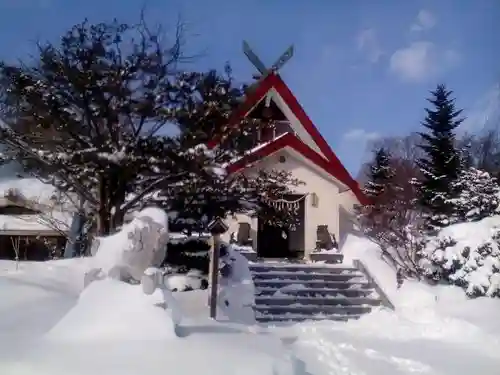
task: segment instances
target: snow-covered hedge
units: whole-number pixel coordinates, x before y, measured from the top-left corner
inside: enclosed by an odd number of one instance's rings
[[[168,245],[167,254],[163,264],[165,266],[175,270],[175,272],[182,274],[188,273],[189,271],[196,270],[200,271],[203,275],[207,275],[209,266],[209,252],[210,248],[209,241],[209,237],[197,235],[197,234],[189,236],[178,233],[172,233]]]
[[[428,238],[425,246],[419,255],[421,256],[420,265],[425,276],[435,281],[444,281],[464,288],[468,296],[473,297],[483,296],[500,297],[500,216],[492,216],[476,222],[456,224],[443,229],[435,236]]]
[[[474,168],[470,168],[463,171],[458,179],[452,184],[452,188],[457,192],[457,196],[447,201],[451,206],[454,215],[450,218],[452,223],[475,221],[498,214],[500,206],[500,186],[497,180],[487,172]]]

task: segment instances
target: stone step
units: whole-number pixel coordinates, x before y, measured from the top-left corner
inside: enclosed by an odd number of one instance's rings
[[[278,289],[282,288],[287,287],[291,289],[323,288],[330,289],[368,289],[372,287],[371,283],[367,281],[357,281],[353,282],[345,281],[338,281],[306,280],[263,280],[255,279],[254,282],[255,287],[260,288],[273,288]]]
[[[323,253],[319,252],[319,253],[314,252],[309,254],[309,259],[314,262],[324,262],[328,264],[341,264],[343,261],[344,257],[342,253]]]
[[[334,306],[357,306],[362,305],[379,306],[381,303],[380,299],[363,297],[353,297],[349,298],[341,297],[333,297],[327,298],[323,297],[283,296],[257,296],[255,299],[255,306],[259,306],[263,305],[270,306],[288,306],[296,304],[315,306],[325,305]]]
[[[297,296],[312,297],[324,297],[326,298],[338,296],[339,297],[363,297],[368,296],[372,294],[377,295],[372,289],[339,289],[317,288],[291,289],[286,288],[281,289],[275,288],[256,288],[256,296],[272,296],[276,294],[283,295]]]
[[[360,272],[357,268],[345,266],[337,265],[332,265],[330,266],[322,264],[320,265],[296,264],[278,264],[274,265],[266,263],[254,263],[250,265],[250,270],[257,273],[272,272],[290,272],[299,273],[297,272],[306,273],[325,273],[330,274],[337,273],[335,274],[341,273]]]
[[[270,272],[254,273],[253,276],[254,280],[286,280],[309,281],[315,280],[316,281],[329,281],[333,282],[340,281],[367,281],[365,276],[361,273],[330,274],[326,273],[311,273],[313,272],[305,273],[281,272]]]
[[[371,311],[372,307],[367,305],[342,306],[318,305],[303,305],[295,304],[293,305],[280,306],[258,305],[254,306],[255,311],[263,314],[280,315],[288,313],[307,315],[330,314],[348,315],[357,314],[363,314]]]
[[[259,323],[272,323],[277,325],[282,324],[286,324],[290,322],[300,322],[309,320],[314,321],[326,320],[335,321],[346,321],[354,319],[358,319],[364,314],[353,314],[349,315],[337,314],[310,315],[296,314],[284,314],[278,315],[260,314],[256,314],[256,321]]]

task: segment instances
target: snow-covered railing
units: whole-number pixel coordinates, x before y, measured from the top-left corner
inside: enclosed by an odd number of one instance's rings
[[[367,278],[369,282],[375,290],[379,295],[383,305],[391,309],[391,310],[395,310],[394,304],[392,303],[387,295],[379,285],[374,277],[370,272],[366,266],[362,261],[358,259],[353,259],[353,266],[363,273]]]

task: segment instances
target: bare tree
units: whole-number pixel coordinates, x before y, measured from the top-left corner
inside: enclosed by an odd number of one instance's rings
[[[476,134],[464,134],[459,141],[459,148],[465,151],[472,167],[485,171],[496,177],[500,177],[500,136],[498,128],[487,128]]]
[[[11,239],[11,241],[12,247],[15,253],[16,269],[17,270],[19,269],[20,253],[20,237],[16,237],[12,236]]]
[[[421,225],[421,218],[419,210],[415,206],[416,196],[416,188],[413,182],[417,173],[416,166],[408,160],[391,156],[381,165],[371,163],[373,170],[385,170],[383,178],[378,181],[373,180],[376,175],[372,171],[369,183],[364,188],[369,197],[371,203],[359,208],[358,215],[360,224],[365,235],[380,246],[385,261],[405,275],[419,277],[417,261],[418,252],[421,245],[419,232]]]
[[[381,138],[375,139],[371,145],[372,149],[378,149],[383,147],[385,149],[390,153],[393,158],[413,163],[423,156],[422,150],[417,146],[421,143],[419,133],[411,133],[405,136],[399,136]]]

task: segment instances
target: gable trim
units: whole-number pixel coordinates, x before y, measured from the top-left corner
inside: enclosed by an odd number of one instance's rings
[[[322,156],[327,159],[325,155],[320,148],[318,144],[307,129],[305,128],[287,103],[276,89],[277,88],[271,87],[270,91],[272,99],[284,114],[289,120],[291,127],[296,133],[299,139],[300,139],[316,152]]]
[[[356,181],[352,177],[307,115],[298,101],[286,84],[281,78],[279,74],[271,73],[258,83],[254,91],[249,94],[241,106],[232,117],[229,122],[229,126],[234,126],[239,120],[250,112],[266,95],[270,90],[274,89],[291,111],[318,147],[324,157],[319,154],[303,143],[301,147],[313,152],[318,157],[330,164],[330,168],[335,171],[334,177],[350,188],[356,196],[362,202],[367,200]],[[210,148],[216,147],[219,141],[218,139],[214,139],[206,145]],[[301,143],[296,137],[292,137],[297,141]]]
[[[318,146],[321,151],[329,161],[333,164],[337,174],[336,178],[340,180],[352,189],[355,190],[355,185],[357,188],[357,182],[352,177],[328,144],[319,131],[305,112],[303,108],[291,91],[278,74],[272,76],[271,84],[276,90],[298,120],[309,134],[313,140]]]
[[[277,152],[285,147],[289,147],[322,169],[341,183],[347,186],[353,192],[360,203],[365,205],[366,201],[366,198],[359,188],[357,184],[351,186],[341,179],[339,177],[338,165],[329,161],[313,150],[291,133],[289,133],[271,142],[260,148],[251,154],[246,155],[234,163],[228,166],[227,170],[229,174],[236,173],[253,165],[258,161]]]

